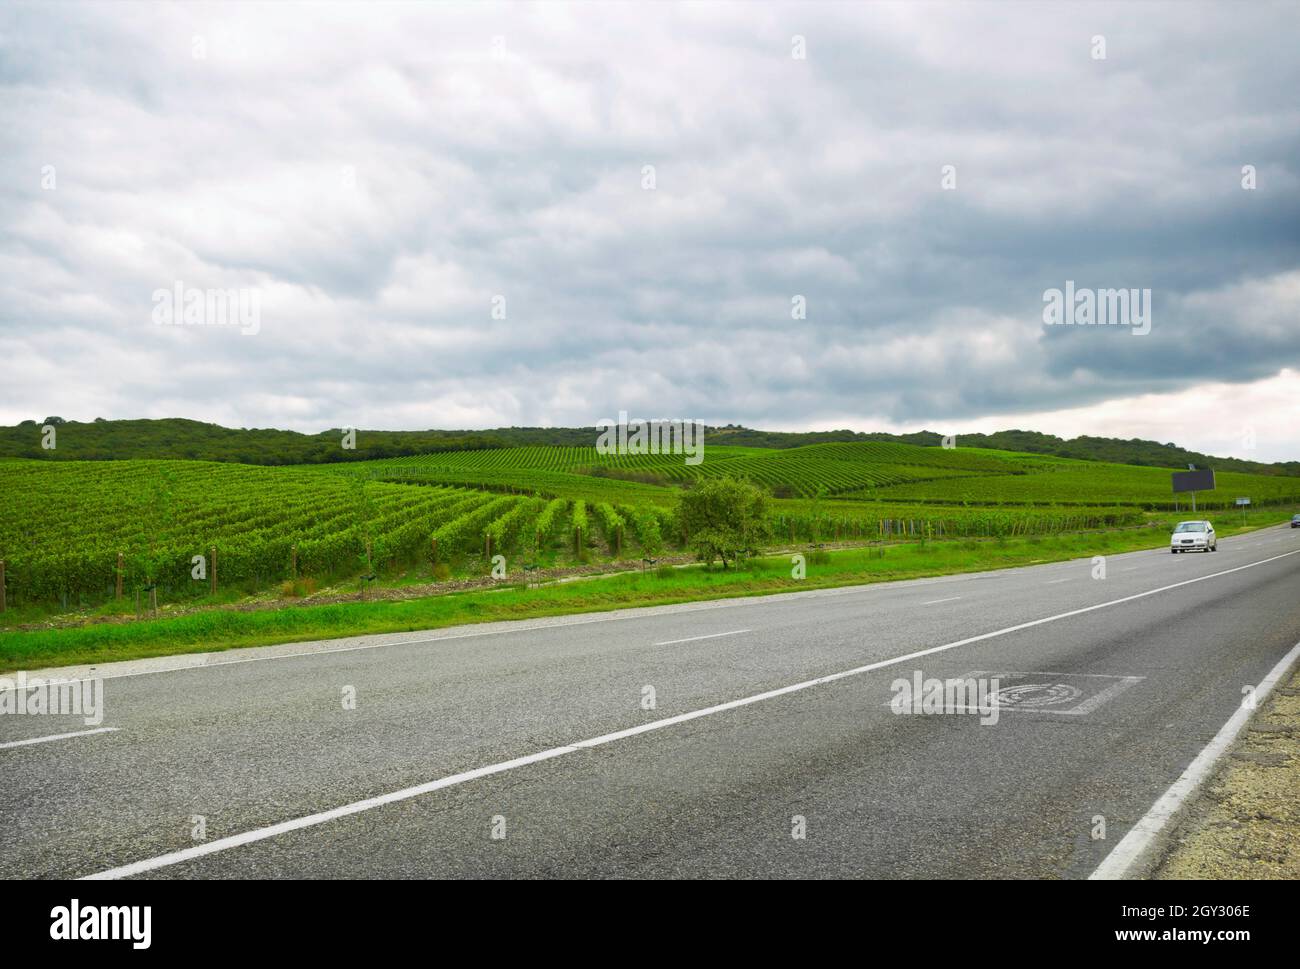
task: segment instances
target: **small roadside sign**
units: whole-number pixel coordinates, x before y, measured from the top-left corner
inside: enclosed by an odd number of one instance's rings
[[[1247,506],[1251,504],[1251,499],[1248,497],[1239,497],[1235,499],[1235,504],[1239,506]]]

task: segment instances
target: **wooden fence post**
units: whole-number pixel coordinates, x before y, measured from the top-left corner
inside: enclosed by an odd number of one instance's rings
[[[123,594],[124,568],[124,553],[119,551],[117,558],[116,581],[116,586],[115,599],[120,600]]]
[[[210,548],[210,562],[211,594],[215,595],[217,593],[218,585],[217,560],[217,548],[214,546]]]

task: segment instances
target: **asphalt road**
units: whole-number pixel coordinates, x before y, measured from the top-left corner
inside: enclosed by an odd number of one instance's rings
[[[74,717],[0,715],[0,877],[112,875],[163,878],[282,877],[1087,877],[1241,706],[1243,688],[1257,684],[1300,639],[1300,530],[1277,528],[1221,540],[1217,554],[1171,555],[1165,550],[1109,556],[1102,580],[1089,559],[996,572],[774,596],[241,651],[102,667],[107,731],[13,747],[14,742],[91,729]],[[892,682],[922,677],[998,677],[1006,699],[992,725],[975,713],[897,714],[889,706]]]

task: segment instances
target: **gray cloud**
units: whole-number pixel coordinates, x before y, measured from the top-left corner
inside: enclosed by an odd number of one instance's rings
[[[0,14],[0,220],[0,382],[0,420],[180,415],[244,426],[478,426],[590,422],[621,410],[768,426],[939,425],[992,415],[1045,412],[1217,381],[1254,382],[1300,365],[1300,64],[1294,5],[871,4],[809,5],[7,5]],[[1151,288],[1156,322],[1147,338],[1116,328],[1043,328],[1042,292],[1069,279],[1081,286]],[[261,331],[153,325],[151,294],[180,280],[197,288],[252,287],[262,295]],[[957,190],[940,189],[941,166],[956,165]],[[1258,190],[1241,190],[1244,164],[1257,167]],[[794,295],[807,297],[808,319],[790,319]],[[806,37],[807,60],[790,58],[792,35]],[[1106,36],[1106,60],[1089,56],[1095,34]],[[490,317],[493,296],[506,297],[506,319]],[[57,188],[42,188],[42,167],[55,166]],[[655,190],[641,188],[645,165],[654,166]]]

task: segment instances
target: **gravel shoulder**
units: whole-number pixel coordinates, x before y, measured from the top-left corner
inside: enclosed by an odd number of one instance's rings
[[[1275,690],[1257,713],[1245,733],[1192,807],[1171,843],[1172,847],[1152,876],[1158,879],[1300,879],[1300,665],[1289,676],[1286,686]]]

